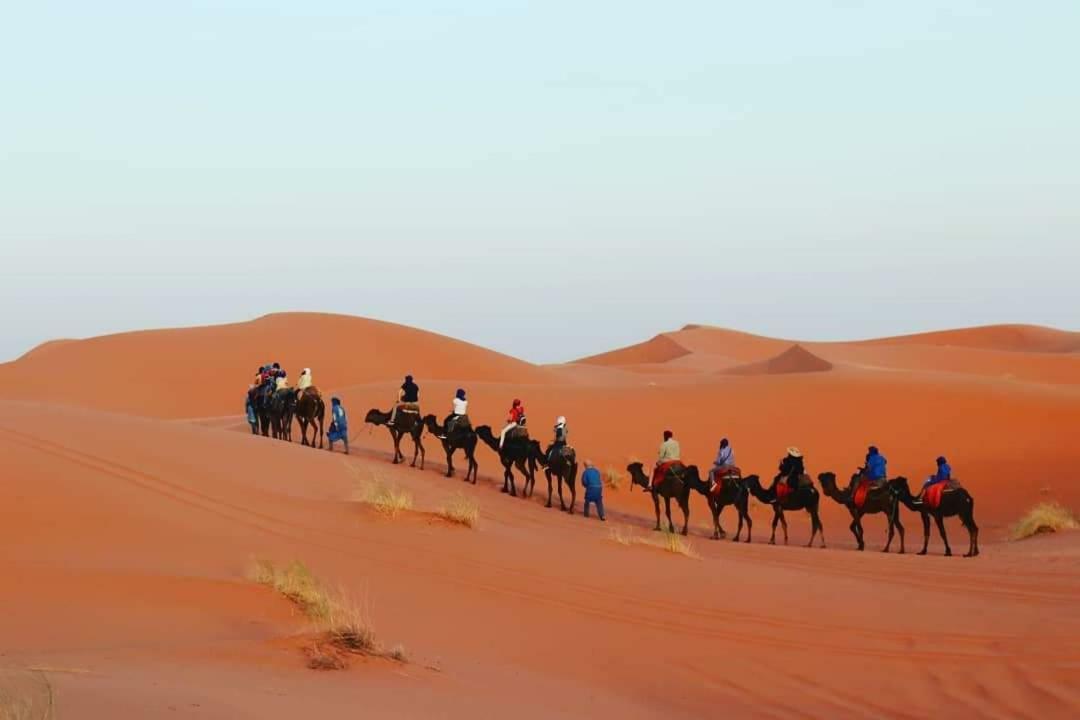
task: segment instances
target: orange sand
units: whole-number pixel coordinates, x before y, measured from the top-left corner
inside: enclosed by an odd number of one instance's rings
[[[296,314],[225,326],[139,333],[49,344],[0,369],[0,551],[7,575],[0,598],[0,672],[39,667],[54,689],[59,717],[434,717],[702,717],[1074,717],[1080,704],[1080,532],[1006,543],[1007,526],[1032,504],[1050,498],[1080,509],[1073,469],[1079,464],[1080,334],[1013,326],[850,343],[803,343],[792,359],[791,342],[695,326],[573,365],[539,367],[430,333],[357,318]],[[525,399],[534,433],[545,434],[555,414],[567,414],[577,450],[604,468],[651,457],[664,427],[675,430],[687,461],[708,464],[721,435],[732,438],[740,467],[767,477],[787,444],[802,447],[812,474],[829,469],[846,476],[873,442],[890,458],[890,471],[920,480],[944,452],[976,500],[983,556],[944,558],[935,532],[928,558],[909,554],[921,545],[920,521],[904,510],[909,555],[881,555],[884,520],[867,518],[868,553],[854,553],[846,511],[824,498],[823,519],[830,550],[805,549],[807,522],[791,516],[792,547],[767,547],[769,511],[753,502],[754,543],[711,542],[704,500],[691,499],[691,539],[697,560],[610,540],[610,527],[650,536],[652,504],[639,492],[607,491],[608,523],[543,507],[544,481],[527,502],[499,494],[494,454],[480,447],[481,482],[475,487],[442,477],[444,459],[436,440],[427,437],[427,470],[389,465],[390,438],[361,424],[367,406],[386,405],[404,371],[417,375],[425,409],[443,414],[457,385],[469,388],[473,422],[498,425],[513,395]],[[364,659],[343,672],[317,673],[304,668],[305,622],[285,600],[243,579],[251,557],[305,560],[320,577],[368,600],[380,639],[407,647],[413,664]],[[350,458],[250,436],[240,415],[244,388],[256,364],[277,359],[293,373],[311,365],[318,385],[345,398],[356,442]],[[389,521],[356,500],[358,487],[377,475],[414,493],[415,510]],[[436,520],[432,513],[458,491],[480,503],[481,526],[473,531]],[[955,550],[967,548],[967,535],[953,519],[947,525]],[[810,357],[833,366],[826,372],[800,372]]]

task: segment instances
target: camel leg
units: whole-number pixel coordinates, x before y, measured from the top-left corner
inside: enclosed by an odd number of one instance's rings
[[[549,469],[545,469],[545,475],[547,483],[548,489],[548,498],[544,508],[552,508],[552,502],[553,488],[551,470]],[[560,500],[561,498],[561,486],[560,488]]]
[[[820,535],[821,543],[820,547],[825,549],[826,545],[824,534],[823,525],[820,519],[818,509],[815,505],[810,511],[812,523],[814,528],[814,532]],[[813,541],[813,534],[812,532],[811,541],[811,546]],[[860,537],[861,535],[861,523],[860,525]]]
[[[446,477],[449,478],[453,477],[454,473],[452,458],[455,451],[446,441],[443,444],[446,455],[447,468]]]
[[[472,483],[476,485],[476,478],[478,471],[478,464],[475,459],[475,454],[474,450],[467,450],[468,468],[465,480],[468,481],[471,473],[472,476]]]
[[[858,517],[853,511],[852,515],[853,519],[849,527],[855,538],[857,543],[857,548],[860,552],[865,548],[860,533]]]
[[[935,514],[934,518],[942,540],[945,546],[945,556],[952,556],[951,548],[948,542],[944,522],[944,517],[940,514]]]
[[[672,521],[672,498],[664,498],[664,513],[667,517],[667,531],[671,532],[675,532],[675,522]]]
[[[928,513],[922,511],[921,516],[922,522],[924,529],[924,545],[918,555],[927,555],[930,530],[930,521]]]
[[[661,531],[660,518],[660,509],[659,498],[656,493],[652,493],[652,498],[654,501],[654,505],[656,517],[656,523],[654,531]]]
[[[883,552],[889,552],[895,533],[895,521],[892,513],[887,513],[888,533],[886,546],[884,547]]]
[[[972,498],[969,504],[960,514],[961,520],[969,533],[969,550],[965,557],[973,557],[979,555],[978,542],[979,529],[974,520],[973,513],[973,508],[974,502]]]
[[[780,515],[780,521],[781,525],[784,535],[784,544],[787,545],[789,540],[788,535],[788,526],[786,522],[786,516],[781,508]]]
[[[712,514],[714,522],[714,532],[713,539],[717,540],[722,539],[725,535],[720,524],[719,518],[721,510],[720,505],[710,500],[709,502],[710,510]]]
[[[688,526],[690,510],[689,507],[689,495],[688,490],[684,497],[679,499],[678,501],[684,515],[684,524],[681,533],[684,537],[688,535]]]
[[[777,525],[780,520],[782,512],[776,503],[773,507],[774,511],[774,517],[772,523],[772,533],[769,542],[770,545],[775,545],[775,540]]]
[[[900,545],[899,554],[905,554],[905,529],[900,518],[899,505],[898,503],[894,511],[894,524],[898,532],[900,540]]]
[[[557,477],[558,485],[558,493],[560,501],[560,508],[562,511],[566,511],[563,492],[563,474],[560,470]]]
[[[572,515],[574,514],[576,502],[576,482],[573,476],[576,475],[576,468],[571,470],[571,477],[566,481],[571,495],[571,499],[568,513]]]

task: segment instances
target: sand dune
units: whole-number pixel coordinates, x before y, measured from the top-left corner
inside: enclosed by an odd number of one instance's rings
[[[760,362],[743,365],[728,369],[726,373],[736,375],[759,375],[822,372],[831,370],[833,365],[810,352],[797,343],[775,357]]]
[[[0,365],[0,390],[8,397],[45,400],[158,417],[195,417],[235,412],[243,407],[244,383],[237,384],[237,377],[251,378],[260,363],[277,361],[297,375],[301,367],[312,366],[316,384],[329,387],[376,381],[389,381],[388,391],[408,371],[420,377],[472,380],[499,380],[540,381],[546,376],[542,368],[463,342],[408,327],[354,317],[298,313],[266,316],[251,322],[209,327],[125,333],[43,347],[12,363]]]
[[[891,337],[867,342],[875,344],[909,344],[974,348],[1020,352],[1065,353],[1080,351],[1080,332],[1072,332],[1032,325],[995,325]]]
[[[955,717],[1072,717],[1080,701],[1079,532],[1007,543],[1007,526],[1034,502],[1050,498],[1080,508],[1080,490],[1067,473],[1080,462],[1072,436],[1080,423],[1080,394],[1068,351],[929,343],[799,343],[694,326],[578,364],[542,368],[422,331],[353,318],[288,314],[230,326],[139,333],[51,345],[0,368],[0,548],[8,581],[0,598],[1,671],[42,674],[56,692],[60,717],[333,717],[361,706],[368,715],[403,717],[550,716],[696,717],[722,710],[733,717],[926,717],[947,706]],[[688,462],[708,464],[721,434],[733,438],[740,466],[768,477],[785,446],[799,444],[812,472],[849,473],[872,441],[890,457],[890,471],[919,479],[944,451],[975,498],[983,553],[978,559],[944,558],[935,533],[929,557],[880,555],[885,522],[867,518],[868,553],[854,553],[847,510],[823,498],[828,550],[798,548],[809,535],[805,516],[790,516],[792,547],[768,547],[770,510],[753,503],[753,544],[711,542],[704,500],[692,497],[690,529],[696,560],[610,540],[609,529],[651,536],[652,504],[641,492],[607,490],[608,523],[543,508],[544,480],[529,501],[502,495],[495,455],[480,447],[481,481],[475,486],[445,478],[443,452],[428,436],[426,470],[390,465],[390,437],[361,424],[366,407],[383,405],[405,366],[421,379],[424,409],[443,414],[457,385],[468,387],[474,423],[499,424],[512,396],[525,399],[533,431],[543,437],[556,413],[569,416],[575,446],[602,467],[622,468],[633,457],[649,460],[665,427],[674,428]],[[380,639],[407,647],[411,665],[367,659],[340,673],[314,673],[303,665],[311,628],[288,602],[243,577],[253,556],[305,561],[325,580],[367,601]],[[331,454],[249,435],[236,406],[253,366],[275,354],[291,370],[308,363],[320,384],[343,397],[353,421],[354,455]],[[414,509],[391,521],[357,500],[375,477],[411,492]],[[458,492],[480,504],[481,527],[472,531],[437,520],[434,513]],[[921,522],[905,510],[908,552],[921,546]],[[967,547],[964,530],[948,521],[954,548]],[[179,356],[191,373],[159,371]],[[733,531],[731,509],[721,519]]]

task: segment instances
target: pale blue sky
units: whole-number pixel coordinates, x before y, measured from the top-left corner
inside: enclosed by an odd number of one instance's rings
[[[1030,322],[1080,329],[1080,2],[1064,1],[696,2],[424,2],[292,1],[60,2],[0,3],[0,301],[4,306],[0,359],[14,357],[42,340],[130,329],[239,320],[277,310],[320,310],[371,316],[436,330],[536,361],[562,360],[624,344],[693,321],[812,340],[861,337],[992,322]]]

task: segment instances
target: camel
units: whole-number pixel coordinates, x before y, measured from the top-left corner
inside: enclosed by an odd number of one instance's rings
[[[975,522],[973,513],[974,499],[966,489],[960,487],[944,492],[939,508],[933,509],[926,506],[921,497],[912,496],[906,477],[898,477],[888,482],[899,501],[911,510],[920,513],[924,529],[924,545],[918,555],[927,554],[930,531],[930,517],[933,516],[945,547],[945,556],[952,556],[952,551],[948,542],[944,525],[944,517],[958,516],[969,533],[969,550],[963,557],[973,557],[979,555],[978,540],[979,529]]]
[[[689,494],[692,489],[704,490],[704,484],[700,478],[698,468],[692,465],[684,466],[681,471],[674,468],[669,468],[658,486],[653,488],[650,477],[645,473],[642,462],[634,462],[626,467],[631,477],[631,491],[634,485],[640,485],[651,494],[654,504],[656,519],[655,531],[661,530],[659,497],[663,496],[665,503],[665,510],[670,532],[674,533],[675,529],[671,516],[670,504],[673,497],[677,501],[684,515],[684,524],[680,533],[684,536],[688,534],[689,505]]]
[[[435,415],[429,414],[423,418],[423,422],[429,433],[439,438],[446,453],[447,461],[447,477],[453,477],[455,471],[452,460],[454,453],[459,449],[464,451],[468,464],[468,468],[464,480],[476,484],[478,469],[478,464],[475,458],[475,450],[477,442],[477,435],[470,425],[459,420],[454,432],[446,434],[444,427],[438,424]]]
[[[310,445],[315,447],[315,428],[316,422],[318,427],[319,449],[323,449],[325,415],[326,411],[325,402],[316,386],[311,386],[304,390],[302,397],[296,402],[295,415],[300,425],[302,436],[302,445],[309,445],[306,434],[309,425],[312,426],[313,435]]]
[[[291,443],[291,435],[292,421],[296,406],[295,392],[290,389],[283,389],[274,392],[270,404],[271,431],[274,439],[280,439]]]
[[[777,524],[782,524],[785,546],[788,542],[788,528],[784,514],[784,510],[805,510],[809,513],[812,524],[812,534],[806,547],[812,547],[816,534],[821,533],[821,548],[826,548],[823,527],[819,515],[820,495],[807,476],[803,476],[805,482],[787,495],[782,502],[778,501],[777,490],[777,482],[786,482],[786,479],[774,481],[768,489],[763,488],[758,477],[752,476],[746,479],[747,486],[752,495],[761,502],[772,506],[774,513],[772,525],[772,533],[769,544],[775,544],[775,539]]]
[[[534,453],[537,457],[537,461],[544,469],[548,487],[548,498],[545,508],[552,508],[553,485],[552,480],[553,476],[557,478],[560,503],[560,510],[573,514],[576,501],[576,481],[578,470],[575,450],[568,446],[549,460],[550,454],[539,452],[540,447],[538,441],[534,441]],[[571,502],[568,510],[565,504],[563,494],[563,486],[565,482],[571,494]]]
[[[502,448],[499,447],[499,439],[494,435],[490,426],[483,425],[476,428],[476,436],[497,453],[504,468],[504,484],[502,492],[517,496],[512,468],[516,467],[524,478],[522,498],[530,497],[535,483],[536,457],[536,449],[532,441],[522,438],[507,437],[506,441]]]
[[[271,416],[270,412],[273,395],[273,387],[267,383],[256,388],[252,392],[253,405],[256,415],[261,430],[261,434],[265,437],[269,437],[271,426]]]
[[[393,464],[403,463],[405,458],[400,448],[402,438],[406,435],[410,435],[414,443],[414,455],[411,466],[415,468],[418,454],[420,458],[420,468],[424,469],[425,451],[420,438],[424,429],[424,424],[418,413],[399,410],[393,426],[387,425],[392,414],[374,408],[369,410],[365,418],[365,423],[372,424],[376,426],[386,425],[392,437],[394,444],[394,455]]]
[[[738,513],[739,523],[736,535],[732,540],[738,543],[745,522],[747,530],[746,544],[751,541],[752,520],[748,512],[749,500],[749,492],[746,481],[750,478],[758,479],[753,475],[745,479],[738,477],[731,477],[726,475],[717,480],[720,484],[719,490],[715,493],[710,490],[708,484],[703,482],[698,489],[705,497],[712,513],[714,524],[714,530],[713,539],[724,539],[727,535],[720,523],[720,515],[724,507],[728,505],[734,505]]]
[[[818,479],[825,495],[847,508],[851,514],[853,519],[850,528],[857,542],[859,552],[865,548],[863,527],[861,521],[862,516],[868,514],[884,513],[888,522],[888,540],[882,552],[889,552],[895,531],[899,530],[900,542],[900,554],[905,554],[905,529],[899,517],[899,504],[896,494],[888,484],[869,489],[861,508],[856,506],[854,500],[855,490],[863,476],[859,473],[852,476],[850,485],[843,490],[838,489],[835,474],[830,472],[818,474]]]

